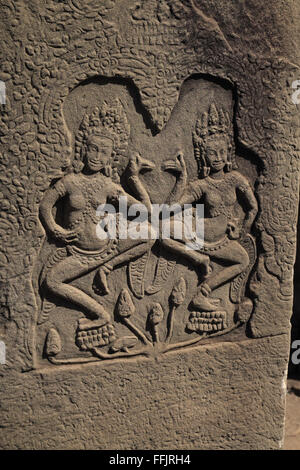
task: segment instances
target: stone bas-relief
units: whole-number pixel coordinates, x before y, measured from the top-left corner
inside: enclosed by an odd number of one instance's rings
[[[96,292],[102,294],[109,294],[107,275],[115,267],[145,254],[151,247],[150,231],[147,240],[113,239],[101,240],[97,234],[98,217],[96,213],[98,206],[111,202],[117,204],[120,196],[126,197],[129,206],[142,201],[150,210],[150,199],[139,179],[139,171],[153,169],[152,163],[136,154],[131,159],[127,169],[129,183],[139,199],[136,199],[125,192],[120,185],[113,182],[112,154],[117,151],[118,146],[123,144],[129,130],[126,118],[123,114],[121,104],[117,102],[115,108],[104,104],[100,109],[96,108],[90,116],[85,116],[81,126],[76,159],[77,168],[82,167],[80,173],[72,173],[59,180],[55,185],[46,192],[40,208],[41,218],[48,234],[67,246],[66,250],[60,248],[50,259],[44,268],[41,281],[47,293],[54,294],[78,306],[89,317],[90,321],[84,318],[79,320],[78,342],[81,348],[94,350],[94,347],[109,344],[115,336],[110,314],[96,300],[68,283],[74,279],[78,278],[91,271],[97,270],[93,287]],[[68,223],[66,229],[56,223],[51,210],[57,201],[64,198],[63,214]],[[46,301],[42,306],[40,322],[47,321],[49,306]],[[52,356],[54,349],[50,347]]]
[[[244,294],[249,275],[256,259],[256,245],[251,230],[257,211],[257,202],[249,181],[237,171],[233,130],[233,116],[220,105],[208,100],[207,110],[197,105],[196,123],[190,119],[188,133],[194,155],[184,155],[184,150],[179,150],[173,159],[162,161],[160,166],[161,178],[169,173],[173,174],[174,185],[166,199],[163,193],[155,198],[159,203],[184,209],[188,203],[191,209],[191,229],[197,225],[197,204],[204,205],[204,246],[186,234],[184,214],[179,220],[177,214],[169,212],[170,234],[165,234],[161,225],[157,234],[151,224],[153,207],[149,191],[155,165],[147,155],[141,156],[137,151],[127,155],[131,128],[120,98],[104,102],[86,111],[75,136],[74,160],[68,174],[61,178],[47,190],[40,205],[40,218],[49,239],[55,241],[56,245],[42,267],[39,279],[41,298],[38,325],[43,325],[40,339],[44,344],[41,355],[54,365],[80,364],[104,360],[123,360],[134,357],[154,357],[198,344],[203,340],[224,335],[246,323],[252,312],[254,302]],[[100,238],[97,229],[100,220],[96,210],[103,204],[113,204],[119,216],[121,199],[126,197],[130,214],[130,207],[142,203],[149,214],[145,239],[139,236],[132,239],[130,229],[125,239],[119,236],[120,226],[104,240]],[[60,313],[64,318],[56,324],[53,314],[56,299],[65,301],[69,309],[76,307],[80,315],[73,327],[73,334],[61,341],[65,323],[75,321],[68,318],[68,312]],[[184,260],[196,278],[196,285],[178,271]],[[61,201],[62,224],[55,220],[53,208]],[[65,342],[76,345],[78,350],[74,357],[64,350]],[[188,175],[186,159],[196,162],[196,174]],[[114,281],[119,290],[115,290],[112,297],[109,286],[112,271],[116,271]],[[123,267],[127,272],[126,285],[122,284],[118,268]],[[93,277],[85,278],[83,287],[74,286],[72,281],[84,278],[90,272]],[[108,308],[102,303],[110,297],[113,307]],[[120,169],[120,155],[123,155],[125,170]],[[147,181],[141,179],[146,172],[150,174]],[[155,271],[151,274],[151,264],[155,264]],[[180,125],[174,118],[171,124]],[[219,88],[207,83],[208,88]],[[120,330],[118,323],[127,328]]]
[[[237,280],[249,268],[250,260],[247,252],[242,245],[247,237],[255,253],[255,243],[250,234],[252,225],[257,213],[257,203],[253,192],[246,178],[235,170],[231,175],[226,174],[232,170],[230,132],[230,117],[220,109],[219,113],[213,103],[208,112],[204,112],[197,122],[194,137],[195,154],[198,165],[199,180],[187,185],[187,173],[183,156],[179,156],[177,164],[181,173],[178,183],[181,187],[174,190],[179,192],[179,205],[203,202],[205,214],[204,221],[205,241],[202,253],[197,254],[197,248],[190,250],[174,239],[163,241],[166,246],[181,256],[187,257],[189,261],[197,266],[205,265],[204,279],[199,286],[198,291],[192,302],[197,312],[193,313],[189,325],[191,331],[211,332],[217,329],[215,325],[220,323],[217,319],[222,318],[221,324],[226,330],[228,313],[217,308],[220,299],[211,298],[210,294],[219,287],[231,281],[235,281],[238,286],[232,285],[231,301],[239,304],[241,293],[234,292],[241,288],[241,278]],[[244,200],[246,215],[242,221],[234,217],[234,211],[238,196]],[[209,265],[216,260],[220,265],[219,272],[215,272]],[[172,162],[164,164],[166,169],[177,169]],[[251,312],[251,300],[243,300],[244,306],[250,307],[249,315]],[[189,240],[183,240],[187,246]]]
[[[277,449],[282,446],[285,398],[285,376],[288,359],[299,184],[299,108],[292,102],[293,82],[299,79],[299,50],[295,19],[300,15],[298,2],[275,0],[266,3],[211,0],[140,0],[76,0],[32,2],[6,0],[0,4],[0,79],[6,86],[6,103],[1,105],[0,128],[1,153],[0,158],[0,341],[5,344],[5,364],[0,364],[1,448],[182,449]],[[172,219],[170,236],[123,240],[118,231],[114,240],[99,240],[94,233],[99,218],[94,210],[100,202],[110,202],[118,214],[120,194],[128,198],[130,210],[141,202],[150,211],[157,204],[178,204],[179,212]],[[190,202],[192,223],[198,202],[204,203],[205,244],[189,251],[177,233],[183,226],[178,215],[184,215],[184,202]],[[146,218],[147,231],[155,230],[153,220]]]

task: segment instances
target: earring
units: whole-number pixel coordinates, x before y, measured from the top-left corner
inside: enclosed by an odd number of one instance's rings
[[[227,162],[225,165],[225,170],[226,172],[230,172],[232,169],[232,162]]]
[[[111,164],[110,166],[109,164],[104,167],[104,172],[105,176],[110,177],[112,177],[112,171]]]
[[[210,171],[210,167],[204,166],[202,170],[203,177],[206,178],[208,175],[209,177]]]
[[[80,160],[76,159],[73,162],[73,164],[74,172],[77,173],[81,172],[84,167],[84,163]]]

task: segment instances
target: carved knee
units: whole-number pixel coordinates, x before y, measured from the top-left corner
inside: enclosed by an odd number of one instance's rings
[[[59,284],[59,282],[53,272],[49,272],[44,282],[46,289],[53,293],[55,293]]]

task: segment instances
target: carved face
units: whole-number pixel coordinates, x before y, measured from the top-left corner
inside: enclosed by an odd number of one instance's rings
[[[103,169],[108,163],[110,159],[113,149],[113,142],[108,138],[100,136],[90,136],[87,142],[87,147],[85,159],[85,165],[88,170],[94,173],[99,171]]]
[[[210,168],[212,172],[217,172],[223,170],[225,165],[227,162],[228,148],[228,144],[225,138],[211,138],[207,145],[206,153],[206,157],[207,163]]]

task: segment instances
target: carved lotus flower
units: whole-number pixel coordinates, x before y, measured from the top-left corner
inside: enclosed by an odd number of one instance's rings
[[[181,277],[176,284],[175,284],[171,293],[171,300],[173,304],[177,307],[183,303],[185,299],[186,295],[186,283],[185,278]]]
[[[123,288],[120,293],[117,303],[116,310],[119,317],[124,318],[128,318],[132,315],[133,315],[135,311],[135,307],[130,294],[127,289]]]
[[[164,312],[160,303],[153,303],[150,308],[149,315],[148,319],[150,324],[153,326],[155,326],[162,322],[162,321],[164,317]]]
[[[46,344],[45,351],[48,357],[49,356],[55,356],[60,352],[62,348],[60,335],[59,334],[57,330],[53,328],[51,328],[48,333],[46,340]]]

